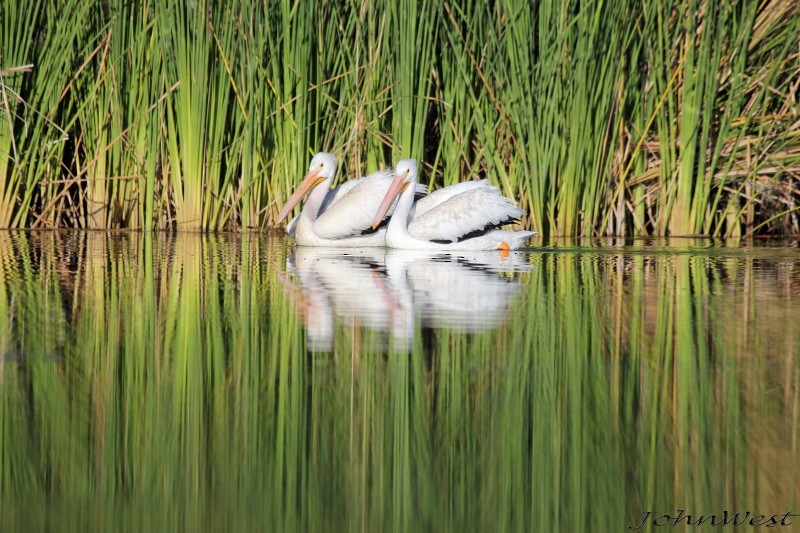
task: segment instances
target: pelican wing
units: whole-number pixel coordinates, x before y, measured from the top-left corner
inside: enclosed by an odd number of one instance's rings
[[[363,181],[368,177],[360,177],[358,178],[352,179],[345,182],[336,187],[332,188],[326,195],[319,209],[318,216],[325,212],[328,207],[334,203],[340,200],[351,190],[355,187],[363,183]]]
[[[335,193],[323,212],[321,212],[314,224],[314,232],[319,236],[326,239],[339,239],[359,235],[371,227],[372,219],[391,183],[393,175],[391,169],[373,173],[366,177],[351,180],[337,187],[340,191]]]
[[[413,219],[408,226],[408,231],[411,236],[421,240],[451,242],[455,242],[473,233],[484,231],[501,225],[524,215],[524,211],[515,205],[514,201],[498,193],[496,188],[490,187],[475,187],[455,195]]]
[[[497,188],[489,184],[488,180],[484,179],[479,181],[470,181],[454,184],[432,192],[415,203],[409,219],[412,219],[420,216],[456,195],[479,188],[485,188],[499,194],[499,192]]]
[[[314,232],[320,237],[327,239],[340,239],[360,235],[371,230],[372,221],[384,197],[388,191],[393,178],[393,171],[389,169],[376,172],[366,177],[346,182],[337,189],[347,186],[343,191],[335,194],[314,223]],[[426,194],[426,186],[417,184],[416,189],[416,194]],[[386,216],[390,217],[397,203],[396,199]],[[350,182],[357,182],[350,186]]]

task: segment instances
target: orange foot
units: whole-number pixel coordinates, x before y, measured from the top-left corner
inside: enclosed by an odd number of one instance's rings
[[[509,253],[510,247],[506,242],[500,242],[502,243],[498,246],[498,250],[500,250],[500,255],[503,259],[504,258],[508,257]]]

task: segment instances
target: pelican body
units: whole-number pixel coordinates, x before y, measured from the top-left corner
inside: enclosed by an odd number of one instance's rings
[[[391,170],[378,171],[367,176],[351,180],[331,190],[330,185],[338,167],[334,154],[320,152],[313,157],[304,180],[282,208],[276,222],[283,220],[302,199],[309,194],[300,214],[288,224],[287,231],[295,240],[298,245],[337,247],[376,247],[385,245],[385,228],[371,227],[375,211],[391,185],[393,174]],[[394,209],[392,204],[386,215],[390,216]],[[424,195],[425,188],[420,186],[419,190]]]
[[[386,246],[393,248],[428,250],[514,250],[519,248],[536,232],[526,231],[511,231],[496,229],[526,214],[512,200],[504,196],[486,180],[456,184],[436,191],[421,199],[414,207],[414,190],[417,178],[416,160],[407,159],[399,162],[395,169],[392,183],[375,215],[372,227],[378,227],[399,195],[399,199],[387,227]],[[415,209],[414,218],[409,223],[409,214]]]

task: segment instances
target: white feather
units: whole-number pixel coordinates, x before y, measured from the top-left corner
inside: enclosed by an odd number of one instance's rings
[[[330,190],[327,194],[318,212],[318,216],[325,212],[328,207],[334,203],[340,200],[351,190],[358,185],[360,185],[368,177],[360,177],[349,180]]]
[[[511,219],[519,218],[525,214],[512,200],[501,195],[496,188],[478,181],[474,186],[466,188],[468,190],[457,192],[434,207],[420,214],[418,206],[417,216],[408,225],[408,233],[414,238],[430,241],[445,241],[454,242],[471,232],[484,230],[488,226],[499,225]],[[443,191],[457,186],[452,186],[440,190]]]
[[[411,218],[417,218],[456,195],[477,188],[485,188],[493,190],[499,194],[499,190],[495,187],[489,184],[488,180],[484,179],[479,181],[471,181],[459,183],[442,188],[432,192],[423,198],[417,200],[412,208]]]
[[[390,169],[376,172],[362,178],[351,180],[332,190],[334,196],[328,202],[329,193],[313,226],[314,232],[320,237],[326,239],[339,239],[361,235],[365,231],[370,229],[375,214],[383,198],[389,190],[394,172]],[[416,194],[424,194],[428,191],[425,185],[417,184],[415,188]],[[391,216],[397,204],[396,199],[386,216]]]
[[[295,238],[297,225],[300,216],[299,214],[292,218],[287,224],[285,228],[286,232],[289,236]]]

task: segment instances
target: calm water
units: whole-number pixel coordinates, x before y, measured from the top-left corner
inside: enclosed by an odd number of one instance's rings
[[[797,241],[738,243],[682,239],[666,241],[558,241],[521,253],[426,254],[393,251],[296,249],[278,237],[0,232],[0,530],[441,531],[621,531],[642,521],[646,512],[721,516],[723,511],[769,515],[800,512],[800,252]]]

